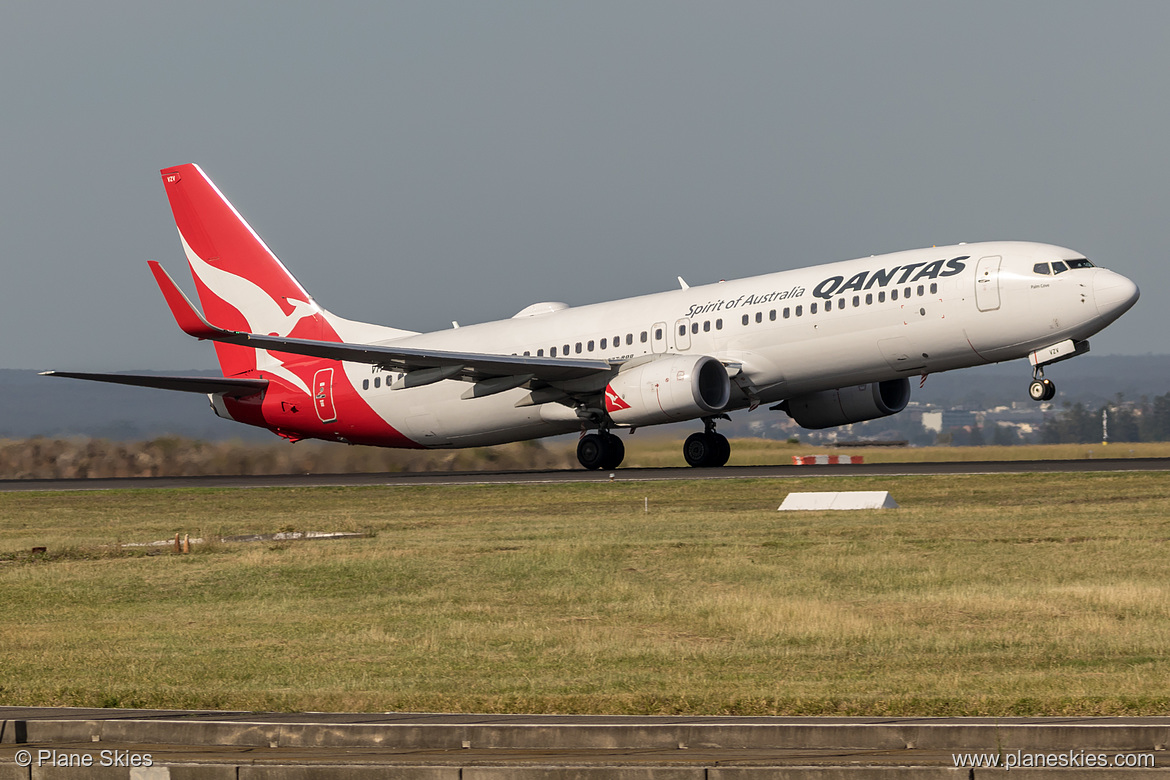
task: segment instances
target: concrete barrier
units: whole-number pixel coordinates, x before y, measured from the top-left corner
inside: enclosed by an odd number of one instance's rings
[[[269,720],[260,712],[250,720],[243,717],[228,721],[181,717],[138,719],[128,715],[106,718],[0,720],[0,736],[4,743],[94,743],[242,746],[276,748],[331,747],[457,750],[462,748],[528,750],[556,747],[588,750],[701,748],[710,749],[808,748],[973,750],[1070,748],[1164,750],[1170,743],[1170,718],[1001,719],[899,719],[793,718],[657,719],[582,717],[567,720],[532,718],[507,723],[473,722],[460,715],[447,722],[435,722],[436,715],[412,721],[407,715],[389,722],[331,723],[328,716],[305,716],[301,722]]]
[[[899,506],[890,495],[888,491],[848,491],[844,492],[794,492],[788,494],[779,508],[779,511],[853,510],[898,508]]]
[[[358,780],[392,775],[407,780],[559,780],[566,778],[746,780],[782,775],[789,778],[863,778],[920,780],[1004,776],[1004,770],[954,768],[953,753],[1097,751],[1119,753],[1148,753],[1156,757],[1154,769],[1092,769],[1093,778],[1170,778],[1170,718],[1044,718],[1036,719],[619,717],[483,715],[201,713],[0,708],[0,780],[31,780],[119,778],[133,780],[266,780],[270,778]],[[16,766],[17,751],[51,747],[61,751],[94,754],[113,748],[154,754],[150,767]],[[1031,769],[1013,768],[1010,777],[1060,780],[1086,770]]]

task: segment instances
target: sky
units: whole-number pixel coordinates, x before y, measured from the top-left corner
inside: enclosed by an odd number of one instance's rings
[[[159,259],[190,293],[193,289],[157,170],[196,161],[321,305],[342,316],[421,331],[508,317],[537,300],[583,304],[676,288],[679,274],[692,285],[925,246],[1004,238],[1066,245],[1138,282],[1143,296],[1134,309],[1091,341],[1097,354],[1163,354],[1170,321],[1165,235],[1170,150],[1170,3],[1102,2],[515,2],[59,2],[6,2],[0,47],[0,368],[77,370],[214,369],[214,350],[177,330],[145,265]]]

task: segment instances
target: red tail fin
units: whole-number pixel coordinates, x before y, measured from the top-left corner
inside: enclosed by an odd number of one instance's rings
[[[216,326],[230,330],[321,340],[339,341],[338,336],[326,321],[320,308],[197,165],[187,164],[161,170],[162,178],[192,272],[201,304],[207,319]],[[251,348],[216,342],[217,355],[224,374],[230,377],[257,368],[257,351]]]

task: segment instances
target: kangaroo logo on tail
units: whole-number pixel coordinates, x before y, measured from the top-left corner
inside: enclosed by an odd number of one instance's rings
[[[193,251],[184,239],[180,236],[193,273],[198,280],[219,298],[235,307],[247,321],[250,332],[283,337],[289,335],[303,318],[319,314],[321,310],[315,302],[288,298],[284,299],[293,307],[293,314],[286,314],[277,301],[258,285],[245,278],[208,264]]]
[[[267,335],[341,341],[317,304],[276,257],[234,207],[196,165],[185,165],[161,171],[183,247],[195,279],[200,301],[209,320],[220,327]],[[307,377],[298,377],[288,365],[262,350],[216,343],[217,355],[225,375],[231,376],[258,369],[273,372],[311,396]]]

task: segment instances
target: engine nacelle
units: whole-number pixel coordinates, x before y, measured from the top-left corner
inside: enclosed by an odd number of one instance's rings
[[[647,425],[692,419],[721,411],[729,403],[731,389],[729,376],[723,364],[711,356],[668,355],[620,372],[605,389],[605,406],[610,418],[616,423],[631,425]]]
[[[804,429],[821,429],[874,419],[898,413],[906,407],[910,397],[910,384],[907,378],[835,389],[794,397],[787,400],[782,408]]]

